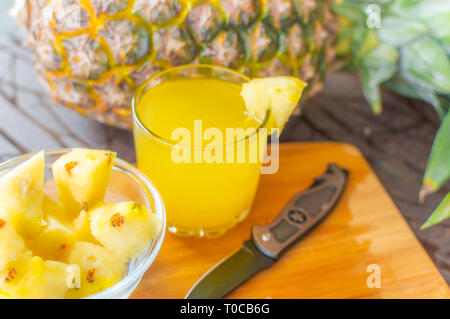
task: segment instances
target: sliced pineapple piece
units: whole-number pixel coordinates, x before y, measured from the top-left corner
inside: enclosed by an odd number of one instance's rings
[[[112,152],[103,150],[75,149],[70,152],[62,156],[52,164],[53,173],[58,189],[58,195],[59,199],[71,218],[77,217],[81,210],[84,210],[103,200],[110,177],[113,164],[116,154]]]
[[[0,299],[12,299],[12,296],[5,292],[1,291],[1,288],[0,291]]]
[[[34,254],[44,259],[59,260],[66,254],[72,244],[76,239],[76,232],[73,230],[72,225],[62,218],[59,214],[54,215],[50,212],[45,216],[46,226],[40,233],[28,240],[26,240],[26,243],[29,248]]]
[[[69,221],[69,219],[66,212],[62,206],[62,205],[53,200],[53,199],[46,194],[44,192],[42,207],[44,214],[50,215],[55,217],[61,220],[68,221]]]
[[[0,177],[0,207],[10,216],[10,220],[19,234],[26,237],[36,233],[41,229],[43,213],[42,208],[44,180],[44,152],[40,152],[32,157],[28,160],[4,175]]]
[[[31,268],[33,255],[32,255],[31,251],[26,251],[15,259],[10,261],[0,272],[0,292],[4,295],[10,298],[19,298],[17,293],[17,289],[23,282],[28,272]]]
[[[126,268],[126,264],[117,260],[108,249],[88,242],[77,241],[74,244],[67,261],[71,264],[79,265],[81,273],[80,288],[76,289],[72,289],[67,293],[66,298],[72,299],[85,297],[102,291],[113,285],[122,279],[125,273]]]
[[[104,246],[112,252],[114,256],[121,260],[127,261],[131,258],[135,258],[144,252],[160,229],[162,225],[160,219],[147,208],[139,204],[132,202],[123,202],[121,203],[107,203],[99,204],[90,211],[90,216],[91,230],[94,237]]]
[[[79,215],[74,221],[73,226],[77,240],[77,241],[81,241],[90,242],[99,245],[101,245],[97,239],[92,235],[90,227],[89,213],[83,210]]]
[[[41,299],[59,299],[64,297],[69,289],[68,282],[68,278],[72,279],[69,270],[68,272],[69,265],[61,262],[45,260],[37,256],[31,257],[31,262],[26,263],[27,270],[21,281],[12,293],[14,298]]]
[[[64,298],[69,288],[74,287],[73,283],[79,282],[79,273],[75,272],[77,265],[68,265],[64,263],[55,261],[45,260],[37,256],[33,256],[32,251],[27,251],[20,256],[17,260],[10,262],[4,270],[0,272],[0,298],[28,299],[43,298],[56,298],[54,299]]]
[[[243,84],[241,94],[244,100],[249,116],[263,122],[268,111],[270,111],[270,116],[266,126],[270,128],[279,128],[281,131],[300,100],[304,87],[305,89],[306,83],[296,77],[286,76],[278,76],[274,77],[260,78],[253,79],[248,82]]]
[[[17,234],[8,217],[5,212],[0,209],[0,273],[12,262],[16,261],[25,253],[26,249],[25,244],[21,237]]]

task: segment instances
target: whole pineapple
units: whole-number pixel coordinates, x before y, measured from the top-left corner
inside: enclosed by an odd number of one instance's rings
[[[13,13],[29,33],[28,44],[36,54],[35,66],[53,98],[85,115],[110,125],[126,128],[131,128],[131,100],[137,87],[150,76],[163,69],[176,65],[192,63],[216,64],[235,69],[253,77],[258,76],[294,74],[308,82],[309,96],[317,91],[327,70],[343,67],[359,70],[365,95],[374,112],[381,112],[380,83],[398,93],[423,100],[433,105],[445,123],[449,123],[450,93],[450,4],[447,0],[173,0],[17,0]],[[423,195],[442,186],[450,176],[450,124],[442,126],[433,147],[432,156],[424,180]]]
[[[283,0],[231,0],[201,1],[179,0],[30,0],[18,2],[15,11],[18,18],[30,33],[27,44],[34,50],[36,58],[35,66],[46,84],[52,97],[58,101],[106,124],[127,128],[131,126],[130,107],[133,94],[136,88],[151,75],[170,66],[191,63],[210,63],[236,69],[251,76],[263,76],[273,74],[295,74],[310,83],[310,91],[317,91],[325,70],[325,66],[333,61],[334,53],[332,46],[337,32],[338,20],[332,13],[328,1],[302,0],[297,1]]]

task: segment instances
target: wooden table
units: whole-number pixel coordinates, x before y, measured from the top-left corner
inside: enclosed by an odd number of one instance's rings
[[[410,226],[445,278],[450,283],[450,221],[421,232],[419,227],[450,188],[447,184],[441,191],[428,197],[423,205],[418,202],[417,195],[433,138],[439,125],[439,121],[431,106],[420,102],[402,98],[384,91],[384,112],[379,116],[373,115],[363,98],[358,78],[352,74],[333,74],[328,77],[323,91],[318,95],[308,100],[304,106],[302,116],[293,116],[287,125],[281,138],[281,142],[330,140],[352,143],[361,150],[397,205]],[[56,105],[48,99],[31,66],[31,55],[18,45],[18,41],[4,38],[0,42],[0,161],[22,153],[44,149],[80,146],[112,149],[118,152],[119,156],[129,161],[134,161],[132,136],[130,132],[107,127],[88,119],[82,117],[72,111]]]

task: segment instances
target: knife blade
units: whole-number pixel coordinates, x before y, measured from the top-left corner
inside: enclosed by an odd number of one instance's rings
[[[284,207],[272,223],[262,226],[253,226],[251,233],[251,238],[243,243],[243,246],[217,264],[200,278],[186,295],[185,299],[215,299],[222,298],[255,274],[271,266],[294,244],[321,222],[335,207],[344,191],[348,177],[348,171],[331,162],[323,174],[315,179],[309,188],[296,194]]]

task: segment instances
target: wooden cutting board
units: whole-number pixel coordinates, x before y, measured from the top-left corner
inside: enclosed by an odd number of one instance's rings
[[[339,204],[326,220],[288,252],[270,268],[257,274],[229,295],[230,298],[450,298],[448,286],[360,152],[353,145],[337,143],[293,143],[280,145],[280,169],[276,175],[262,175],[253,208],[247,219],[220,238],[212,240],[208,239],[182,238],[167,233],[160,253],[131,297],[136,298],[183,298],[199,277],[223,258],[241,246],[243,241],[249,239],[251,226],[270,223],[284,205],[295,193],[308,187],[316,176],[324,171],[328,162],[335,162],[351,171],[347,188]],[[380,275],[380,288],[368,288],[367,278],[378,270]]]

